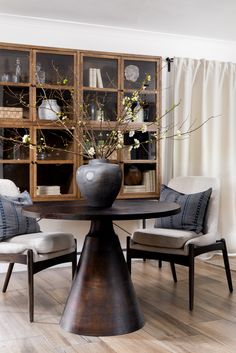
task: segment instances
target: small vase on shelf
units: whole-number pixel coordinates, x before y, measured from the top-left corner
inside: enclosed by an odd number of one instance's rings
[[[42,66],[40,62],[38,62],[36,66],[36,83],[39,84],[45,84],[45,71],[42,70]]]
[[[46,120],[57,120],[59,116],[58,116],[61,110],[58,104],[57,103],[56,99],[44,99],[38,109],[38,113],[39,119]]]
[[[16,61],[16,68],[14,78],[13,80],[15,81],[13,82],[20,83],[22,79],[22,76],[21,63],[19,58],[17,58]]]
[[[135,122],[140,123],[142,123],[144,120],[144,111],[143,107],[139,104],[137,104],[137,105],[134,109],[134,115],[136,119],[135,118]]]

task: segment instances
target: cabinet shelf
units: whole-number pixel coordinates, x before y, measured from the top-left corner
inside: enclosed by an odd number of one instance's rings
[[[128,164],[149,164],[156,165],[156,160],[151,160],[145,159],[147,160],[142,159],[144,160],[140,159],[134,159],[130,160],[123,160],[123,162],[121,163]]]
[[[0,159],[0,164],[28,164],[30,163],[29,159],[23,159],[19,160],[13,159]]]
[[[35,87],[37,88],[46,89],[61,90],[65,91],[63,90],[74,90],[75,88],[74,86],[68,85],[52,84],[36,84]]]
[[[33,85],[29,83],[17,83],[9,81],[10,82],[4,82],[0,81],[0,86],[16,87],[30,87]]]
[[[93,87],[86,86],[82,87],[82,90],[90,91],[107,92],[118,92],[118,89],[114,88],[103,88]]]
[[[58,164],[56,165],[65,164],[72,164],[75,162],[72,160],[63,160],[61,159],[62,160],[57,159],[59,160],[56,159],[52,160],[54,159],[50,160],[45,159],[41,160],[43,159],[38,159],[33,163],[38,164],[54,164],[52,165]]]

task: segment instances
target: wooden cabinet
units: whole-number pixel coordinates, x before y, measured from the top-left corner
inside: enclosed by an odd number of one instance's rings
[[[141,128],[143,124],[152,122],[160,115],[161,63],[161,57],[154,57],[122,54],[118,54],[39,47],[33,47],[1,44],[0,49],[0,130],[1,134],[0,149],[0,177],[12,179],[21,189],[30,191],[34,200],[72,199],[80,197],[75,180],[75,172],[79,165],[88,161],[80,155],[78,146],[73,138],[74,131],[73,122],[77,119],[82,119],[81,112],[78,107],[82,104],[86,106],[91,130],[101,140],[106,138],[106,133],[111,130],[122,109],[122,99],[130,94],[140,86],[147,72],[151,74],[151,82],[142,95],[142,107],[138,112],[139,116],[134,123],[130,124],[129,128],[133,130]],[[127,148],[115,151],[110,158],[115,162],[120,163],[123,173],[123,184],[119,197],[123,198],[146,197],[156,197],[159,192],[160,167],[159,146],[158,142],[150,142],[129,152],[129,146],[133,144],[134,137],[144,141],[148,140],[148,135],[156,132],[156,125],[149,125],[146,133],[140,132],[130,138],[128,130],[124,135],[124,141]],[[58,112],[67,115],[71,128],[69,135],[52,117],[45,115],[46,109],[42,107],[46,98],[50,102],[58,107]],[[31,143],[37,145],[36,149],[30,149],[17,143],[25,135],[29,135]],[[43,147],[45,142],[54,148],[47,150]]]

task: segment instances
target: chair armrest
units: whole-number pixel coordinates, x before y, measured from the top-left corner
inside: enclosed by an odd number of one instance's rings
[[[216,238],[217,240],[219,238],[217,233],[208,233],[200,235],[197,237],[193,238],[189,240],[185,243],[184,248],[188,247],[189,244],[193,244],[197,246],[204,246],[209,245],[216,242]]]

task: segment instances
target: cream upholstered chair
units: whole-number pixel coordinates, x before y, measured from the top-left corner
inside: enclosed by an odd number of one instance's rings
[[[160,261],[166,261],[170,262],[174,281],[177,282],[177,278],[174,264],[183,265],[189,267],[189,309],[192,310],[194,302],[194,258],[199,255],[205,253],[218,250],[222,250],[227,279],[230,292],[234,291],[233,290],[232,282],[225,239],[217,240],[219,236],[218,229],[219,203],[219,198],[220,184],[218,179],[209,177],[189,176],[191,177],[178,177],[170,180],[168,187],[164,186],[164,197],[161,192],[160,200],[173,201],[179,202],[181,206],[181,214],[165,218],[157,219],[154,228],[138,229],[133,233],[132,238],[127,237],[127,261],[128,267],[131,273],[131,258],[156,259]],[[193,226],[189,224],[192,216]],[[198,220],[202,225],[202,229],[199,227]],[[182,230],[178,223],[182,223]],[[193,230],[196,225],[197,229]]]
[[[9,262],[9,265],[2,291],[6,292],[13,268],[14,263],[26,264],[28,272],[29,308],[29,318],[31,323],[34,319],[34,287],[33,276],[40,271],[57,264],[68,262],[72,262],[72,278],[75,273],[77,258],[76,242],[72,234],[60,232],[41,232],[35,219],[28,218],[21,215],[21,209],[23,204],[31,201],[29,194],[25,192],[21,194],[16,186],[11,180],[5,179],[0,179],[0,233],[1,237],[0,246],[0,262]],[[15,231],[21,235],[14,236]],[[22,234],[23,231],[28,234]]]

